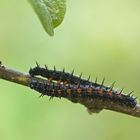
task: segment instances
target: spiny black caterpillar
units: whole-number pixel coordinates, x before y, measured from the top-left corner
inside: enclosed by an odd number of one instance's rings
[[[110,89],[110,87],[107,87],[103,85],[104,83],[105,78],[104,80],[103,78],[102,84],[98,84],[97,81],[97,77],[95,81],[96,82],[90,82],[90,75],[86,81],[86,79],[82,79],[82,74],[81,72],[80,76],[75,76],[74,73],[74,69],[71,73],[65,72],[65,69],[62,70],[64,71],[60,71],[56,70],[55,66],[54,65],[54,70],[47,69],[49,68],[45,65],[45,68],[40,67],[38,63],[37,64],[36,62],[37,66],[33,68],[30,68],[29,73],[32,76],[41,76],[47,78],[49,80],[54,80],[58,82],[58,81],[61,82],[73,84],[78,85],[78,84],[87,85],[95,85],[93,86],[97,87],[101,86],[107,89]],[[112,87],[113,89],[114,84],[113,82]]]
[[[42,97],[43,95],[47,95],[51,97],[63,97],[72,100],[77,99],[75,100],[82,99],[93,99],[105,101],[112,102],[119,104],[123,106],[128,106],[133,108],[135,107],[137,103],[136,98],[132,98],[134,97],[131,95],[132,92],[127,95],[123,94],[123,89],[119,92],[113,89],[114,83],[113,83],[111,87],[104,86],[104,78],[101,84],[97,83],[97,81],[93,82],[90,82],[89,79],[87,80],[81,78],[81,75],[80,77],[72,75],[75,73],[73,71],[71,74],[64,71],[57,71],[55,67],[54,66],[54,70],[49,70],[45,65],[45,68],[41,68],[37,63],[37,66],[29,70],[29,74],[33,77],[36,76],[41,76],[47,78],[46,82],[45,83],[39,82],[36,80],[32,80],[30,84],[30,87],[35,90],[41,93]]]

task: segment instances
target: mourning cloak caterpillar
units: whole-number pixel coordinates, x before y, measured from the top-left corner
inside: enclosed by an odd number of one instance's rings
[[[52,70],[50,70],[46,67],[47,68],[42,68],[37,64],[38,65],[34,68],[29,70],[29,74],[34,77],[35,76],[40,75],[40,76],[48,78],[45,83],[44,81],[43,83],[33,79],[30,84],[30,87],[35,90],[41,93],[42,97],[43,95],[47,95],[51,97],[63,97],[71,100],[78,99],[97,99],[104,101],[113,102],[119,104],[123,106],[126,106],[134,108],[135,107],[137,103],[136,98],[133,98],[133,96],[131,96],[131,93],[127,95],[126,95],[122,93],[123,89],[119,92],[113,89],[113,84],[111,87],[107,87],[103,85],[104,83],[104,79],[102,83],[102,84],[95,83],[88,81],[90,80],[85,80],[73,75],[73,73],[71,74],[67,73],[63,71],[56,71],[56,69]]]

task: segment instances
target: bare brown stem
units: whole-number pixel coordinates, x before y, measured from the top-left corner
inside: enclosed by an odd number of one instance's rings
[[[111,104],[107,102],[104,101],[104,102],[98,100],[98,101],[94,99],[95,100],[89,99],[91,100],[80,99],[82,100],[76,99],[75,100],[69,99],[70,100],[73,102],[82,104],[87,107],[90,112],[98,112],[102,110],[103,109],[111,110],[114,111],[124,113],[132,116],[139,117],[140,117],[140,105],[136,105],[136,107],[135,108],[131,108],[126,106],[122,106],[112,102]],[[32,77],[28,74],[27,74],[10,69],[7,68],[0,63],[0,79],[2,79],[12,82],[29,87],[30,83],[33,79],[37,80],[41,82],[45,82],[47,80],[35,77]]]

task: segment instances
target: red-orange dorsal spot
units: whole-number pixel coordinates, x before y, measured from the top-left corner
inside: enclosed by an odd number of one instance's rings
[[[71,89],[67,89],[67,93],[70,94],[71,94]]]
[[[82,91],[81,87],[80,89],[79,87],[77,90],[77,94],[78,92],[80,94]]]
[[[93,89],[92,88],[88,88],[87,91],[88,93],[92,93],[93,91]]]
[[[111,97],[112,95],[112,91],[109,91],[108,93]]]
[[[60,84],[61,84],[61,80],[58,80],[57,83]]]
[[[98,92],[99,94],[103,94],[103,90],[101,89],[99,89]]]

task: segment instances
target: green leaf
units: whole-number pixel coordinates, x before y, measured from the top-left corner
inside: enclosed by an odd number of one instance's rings
[[[44,28],[49,35],[52,36],[54,35],[54,28],[55,28],[62,23],[63,20],[65,15],[66,9],[66,0],[28,0],[31,4],[33,8],[37,14]]]

